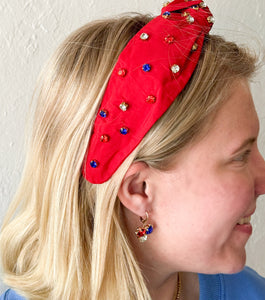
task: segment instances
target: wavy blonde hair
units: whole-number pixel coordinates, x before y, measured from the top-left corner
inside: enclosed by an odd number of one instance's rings
[[[117,194],[122,178],[133,161],[144,161],[152,167],[161,169],[170,167],[170,160],[198,135],[227,96],[232,82],[237,78],[249,78],[255,69],[255,58],[244,49],[217,36],[208,36],[198,65],[189,83],[165,114],[160,118],[135,150],[126,159],[110,180],[100,185],[93,185],[83,179],[80,171],[89,140],[94,119],[102,98],[108,79],[120,53],[128,42],[152,17],[136,14],[107,20],[92,22],[75,31],[58,49],[42,75],[37,94],[38,101],[34,110],[33,127],[23,175],[19,188],[4,220],[1,236],[1,257],[5,283],[18,291],[29,299],[75,299],[107,300],[151,299],[141,272],[127,238],[121,213],[121,206]]]

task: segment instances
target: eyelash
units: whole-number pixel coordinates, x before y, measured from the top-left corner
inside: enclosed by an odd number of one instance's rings
[[[251,150],[246,150],[242,155],[238,156],[234,159],[234,161],[239,162],[247,162],[250,154],[251,152]]]

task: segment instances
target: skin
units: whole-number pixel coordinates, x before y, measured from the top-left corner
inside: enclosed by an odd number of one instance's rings
[[[172,300],[176,285],[177,272],[182,272],[183,290],[182,296],[186,299],[199,299],[199,289],[197,272],[210,274],[219,273],[234,273],[240,271],[244,267],[246,259],[245,245],[251,235],[238,229],[237,223],[240,219],[254,213],[258,196],[265,193],[265,163],[257,147],[257,140],[259,129],[259,123],[247,80],[242,79],[234,82],[231,95],[217,113],[205,135],[185,148],[182,152],[177,155],[170,171],[161,171],[153,169],[142,163],[135,163],[129,169],[120,188],[119,198],[124,206],[124,215],[129,234],[129,238],[144,275],[148,279],[147,286],[153,299]],[[139,243],[134,234],[136,227],[140,225],[139,216],[145,216],[145,211],[149,211],[149,221],[154,227],[154,231],[144,244]]]

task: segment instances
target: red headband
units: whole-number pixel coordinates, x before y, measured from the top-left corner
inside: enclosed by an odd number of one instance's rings
[[[207,5],[200,0],[177,0],[168,2],[159,15],[142,28],[130,41],[121,53],[110,78],[97,116],[82,170],[84,177],[91,183],[103,183],[109,179],[125,159],[136,147],[155,122],[162,116],[186,85],[194,71],[199,59],[205,36],[210,30],[214,19]]]

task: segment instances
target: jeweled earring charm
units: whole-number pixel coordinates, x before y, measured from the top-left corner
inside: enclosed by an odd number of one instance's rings
[[[137,237],[140,242],[145,242],[147,239],[147,235],[151,234],[153,231],[153,226],[150,224],[146,224],[148,220],[148,214],[146,211],[146,215],[145,218],[140,217],[140,220],[142,224],[142,226],[137,227],[135,233]]]

